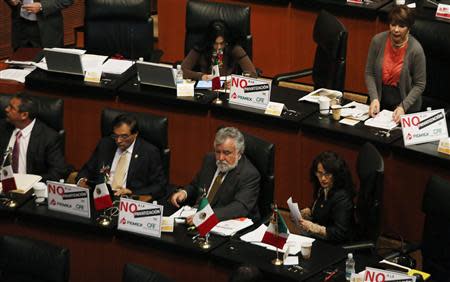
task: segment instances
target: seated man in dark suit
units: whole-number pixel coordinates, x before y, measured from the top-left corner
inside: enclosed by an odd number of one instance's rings
[[[52,180],[57,182],[61,179],[65,179],[71,170],[64,160],[63,149],[61,139],[57,132],[36,118],[36,106],[34,101],[29,97],[23,94],[17,94],[11,98],[8,105],[5,110],[6,116],[6,120],[0,122],[0,151],[2,154],[8,150],[11,150],[11,163],[14,173],[29,174],[34,174],[42,176],[42,181]]]
[[[78,175],[78,185],[85,187],[91,186],[103,182],[105,173],[109,174],[108,181],[116,196],[129,195],[136,195],[140,200],[145,201],[156,200],[165,194],[166,185],[167,185],[164,175],[160,155],[158,149],[138,136],[138,125],[135,117],[128,114],[123,114],[115,118],[112,125],[113,133],[110,137],[105,137],[101,139],[89,161],[83,166]]]
[[[248,159],[243,155],[245,148],[244,137],[238,129],[231,127],[227,127],[219,130],[216,134],[214,144],[215,153],[208,153],[204,159],[202,167],[200,171],[192,182],[182,190],[175,192],[170,199],[171,204],[178,208],[180,203],[186,202],[190,204],[195,204],[199,197],[205,192],[209,202],[216,215],[220,221],[240,217],[248,217],[254,220],[258,220],[260,216],[257,204],[258,197],[260,189],[260,176],[258,171]],[[192,216],[187,219],[188,224],[192,223]]]
[[[14,172],[22,174],[33,174],[40,175],[43,181],[51,180],[58,181],[65,178],[70,171],[70,167],[66,165],[63,154],[62,141],[57,132],[36,118],[36,105],[30,97],[22,94],[17,94],[11,98],[9,104],[5,110],[6,116],[6,120],[0,122],[0,152],[3,153],[10,149],[12,154],[11,163]]]

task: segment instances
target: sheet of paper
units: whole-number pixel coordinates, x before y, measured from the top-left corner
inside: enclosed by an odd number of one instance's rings
[[[83,54],[85,55],[81,56],[82,65],[84,70],[91,69],[95,69],[100,68],[101,70],[101,66],[103,65],[103,63],[107,58],[107,56],[96,55],[90,54]]]
[[[283,261],[283,265],[297,265],[299,264],[299,260],[298,256],[287,256]]]
[[[197,209],[186,205],[186,206],[181,207],[181,208],[171,215],[169,216],[172,218],[185,218],[196,213]]]
[[[5,79],[14,80],[20,82],[24,84],[26,76],[35,68],[28,68],[24,69],[7,69],[0,71],[0,79]]]
[[[61,52],[76,54],[82,55],[86,53],[86,50],[70,48],[62,48],[54,47],[50,50]]]
[[[351,126],[353,126],[359,123],[360,121],[361,120],[357,120],[352,118],[345,118],[341,120],[340,119],[339,123]]]
[[[17,190],[13,190],[13,192],[15,192],[23,194],[27,193],[32,187],[35,183],[39,182],[42,178],[42,177],[38,175],[26,174],[18,174],[14,173],[14,176],[16,184]],[[2,187],[1,182],[0,183],[0,192]]]
[[[388,110],[383,110],[380,112],[373,118],[366,120],[364,124],[367,126],[384,129],[386,130],[390,130],[396,127],[398,125],[392,119],[393,112]]]
[[[235,234],[239,231],[244,229],[252,225],[253,225],[253,221],[251,219],[247,218],[236,218],[238,219],[233,219],[220,222],[213,228],[211,232],[222,236],[231,236]]]
[[[293,218],[295,223],[299,222],[300,218],[301,220],[302,218],[298,205],[298,203],[293,203],[292,198],[291,196],[287,201],[288,206],[291,214]]]
[[[109,59],[103,65],[103,71],[104,73],[117,74],[121,74],[128,70],[134,63],[134,62],[129,60],[125,60]]]
[[[331,99],[337,98],[341,98],[342,96],[342,92],[336,90],[332,90],[324,88],[321,88],[311,92],[298,100],[299,101],[305,101],[319,104],[319,97],[324,96],[325,96]]]
[[[368,115],[369,109],[369,105],[364,104],[353,101],[343,106],[343,108],[341,111],[341,116],[343,117],[347,117],[358,120],[363,121],[369,118],[369,113]],[[350,106],[355,106],[355,108],[349,108],[347,107],[352,107]]]

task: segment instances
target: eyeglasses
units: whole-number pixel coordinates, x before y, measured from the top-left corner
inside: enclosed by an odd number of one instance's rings
[[[318,178],[323,178],[321,177],[329,178],[333,176],[333,174],[328,172],[318,172],[318,171],[315,173]]]
[[[127,139],[131,136],[133,135],[123,134],[119,135],[115,134],[111,134],[111,138],[115,140],[118,139]]]

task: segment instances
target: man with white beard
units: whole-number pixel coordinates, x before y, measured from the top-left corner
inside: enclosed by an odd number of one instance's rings
[[[244,156],[245,144],[244,137],[238,129],[233,127],[225,127],[217,131],[214,142],[214,153],[210,153],[205,156],[201,169],[190,184],[174,193],[170,198],[171,204],[178,208],[182,204],[187,204],[194,205],[202,195],[206,195],[211,206],[220,221],[240,217],[247,217],[256,222],[260,217],[257,202],[260,189],[260,174],[250,161]],[[188,224],[192,224],[192,216],[186,219]]]

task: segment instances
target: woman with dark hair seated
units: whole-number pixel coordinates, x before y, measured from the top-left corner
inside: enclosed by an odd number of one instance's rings
[[[349,169],[345,161],[334,152],[326,151],[318,155],[313,162],[310,171],[310,178],[314,191],[314,202],[311,208],[306,208],[301,210],[302,219],[298,223],[301,232],[307,236],[315,237],[338,243],[346,242],[351,240],[354,226],[353,202],[354,190],[354,186]]]
[[[236,72],[238,64],[243,72],[248,74],[253,77],[256,77],[256,69],[245,51],[233,38],[225,22],[221,21],[214,21],[209,24],[208,28],[205,32],[204,37],[201,43],[197,45],[191,50],[183,61],[181,66],[183,71],[184,78],[198,80],[210,80],[213,78],[212,73],[212,66],[218,63],[220,75],[225,76]]]

